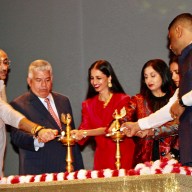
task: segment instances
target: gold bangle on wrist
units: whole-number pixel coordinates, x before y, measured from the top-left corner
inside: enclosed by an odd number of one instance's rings
[[[86,138],[87,136],[87,131],[83,131],[83,138]]]
[[[37,125],[33,127],[31,131],[32,134],[36,137],[37,137],[40,130],[45,129],[45,127],[40,125]]]
[[[43,129],[45,129],[45,127],[43,126],[38,126],[36,129],[35,133],[35,137],[37,137],[39,132]]]
[[[36,124],[31,130],[31,134],[35,135],[36,128],[40,125]]]

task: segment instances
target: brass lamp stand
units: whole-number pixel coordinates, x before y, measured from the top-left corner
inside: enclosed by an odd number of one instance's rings
[[[120,142],[123,141],[125,135],[120,131],[120,126],[119,119],[125,116],[126,114],[126,110],[127,109],[123,108],[120,110],[120,114],[118,114],[117,108],[115,111],[113,115],[114,120],[115,119],[113,123],[112,124],[112,132],[105,135],[108,137],[111,137],[112,140],[116,142],[116,160],[115,164],[118,171],[119,170],[121,166],[121,160],[120,162],[121,157],[120,148]]]
[[[66,131],[62,131],[59,140],[60,141],[65,145],[67,146],[67,150],[66,161],[67,162],[66,169],[68,172],[72,172],[74,169],[72,164],[73,162],[72,147],[75,143],[75,139],[70,136],[71,126],[70,126],[72,119],[71,115],[70,114],[64,115],[66,114],[62,114],[61,116],[61,120],[65,125],[66,123]]]

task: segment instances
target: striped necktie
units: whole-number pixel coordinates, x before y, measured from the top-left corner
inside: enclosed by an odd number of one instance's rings
[[[60,120],[55,113],[51,105],[49,98],[46,98],[45,101],[47,104],[48,110],[51,115],[54,119],[62,131],[61,121]]]

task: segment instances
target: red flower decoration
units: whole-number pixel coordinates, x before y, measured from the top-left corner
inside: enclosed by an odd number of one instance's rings
[[[16,177],[13,177],[12,181],[11,179],[11,184],[15,184],[20,183],[19,176],[14,176]]]
[[[173,167],[173,171],[172,169],[171,173],[180,173],[180,167]]]
[[[127,171],[127,175],[131,176],[136,175],[140,175],[133,169],[131,169]]]
[[[70,173],[66,172],[64,174],[64,180],[68,180],[67,177],[69,174]]]
[[[86,174],[87,178],[91,178],[91,171],[89,169],[87,172],[87,176]]]
[[[166,162],[162,161],[164,162],[161,162],[160,167],[162,169],[168,164],[166,160]]]
[[[156,169],[155,172],[155,174],[162,174],[162,170],[160,169]]]
[[[98,176],[99,178],[103,178],[104,176],[104,171],[103,170],[99,170],[98,172]]]
[[[75,170],[74,179],[78,179],[77,174],[78,176],[78,171],[76,171]]]
[[[35,180],[35,176],[36,175],[32,176],[29,182],[34,182]]]
[[[46,174],[42,174],[40,180],[40,182],[44,182],[46,178]]]
[[[57,174],[59,173],[53,173],[53,181],[57,181]]]
[[[186,175],[191,175],[191,172],[188,167],[185,166],[184,168],[186,172]]]

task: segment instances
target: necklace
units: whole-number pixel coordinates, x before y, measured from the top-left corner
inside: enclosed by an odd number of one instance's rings
[[[113,95],[113,93],[110,93],[110,94],[107,100],[106,101],[102,101],[104,102],[103,107],[105,108],[107,106],[111,99]],[[99,94],[99,98],[102,102],[101,96]]]

